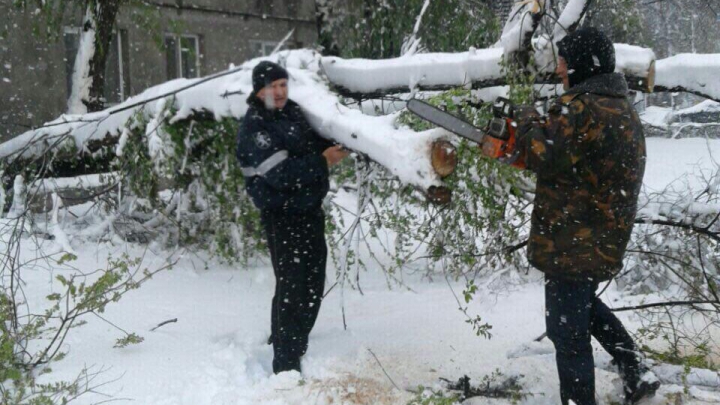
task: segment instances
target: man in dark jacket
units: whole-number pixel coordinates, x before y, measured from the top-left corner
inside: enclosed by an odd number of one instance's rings
[[[549,110],[548,117],[542,118],[530,107],[518,108],[517,144],[529,169],[537,173],[537,184],[528,250],[528,259],[532,265],[545,273],[546,325],[548,335],[555,345],[562,404],[567,405],[571,399],[576,405],[595,405],[594,365],[591,342],[591,335],[611,354],[623,377],[626,403],[633,403],[655,392],[660,384],[642,364],[635,344],[621,323],[595,294],[599,283],[610,279],[621,270],[623,256],[631,235],[644,172],[646,153],[642,124],[628,97],[627,83],[621,74],[615,73],[615,56],[613,43],[601,32],[589,27],[572,33],[558,43],[559,59],[557,73],[563,80],[566,91]]]
[[[272,62],[262,62],[253,69],[253,92],[248,99],[249,108],[238,132],[237,154],[246,182],[246,188],[255,205],[261,210],[261,219],[266,235],[276,280],[275,294],[272,303],[271,326],[271,341],[274,350],[273,369],[275,373],[292,370],[300,371],[300,359],[307,349],[309,335],[316,321],[324,291],[327,251],[324,233],[324,214],[321,204],[328,191],[328,168],[347,156],[347,152],[320,137],[311,127],[297,104],[288,99],[288,73],[284,68]]]

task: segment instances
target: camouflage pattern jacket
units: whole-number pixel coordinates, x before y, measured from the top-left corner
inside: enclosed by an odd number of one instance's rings
[[[528,259],[533,266],[549,275],[574,280],[590,280],[598,282],[610,279],[622,268],[622,261],[631,233],[637,209],[637,202],[644,174],[646,151],[642,126],[638,115],[627,98],[628,88],[624,76],[614,73],[595,76],[571,88],[554,103],[548,112],[549,116],[541,118],[534,109],[520,107],[518,111],[517,145],[529,169],[537,173],[537,183],[528,249]]]

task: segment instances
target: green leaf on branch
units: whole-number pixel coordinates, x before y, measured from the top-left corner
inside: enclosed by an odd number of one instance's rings
[[[144,338],[134,333],[131,333],[124,337],[117,340],[113,348],[124,348],[130,345],[134,345],[139,344],[144,341]]]

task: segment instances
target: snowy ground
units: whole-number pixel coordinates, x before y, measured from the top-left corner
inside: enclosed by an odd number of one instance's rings
[[[496,295],[479,293],[469,312],[480,315],[493,326],[491,340],[476,337],[460,311],[450,288],[460,293],[462,284],[448,283],[441,277],[432,281],[408,274],[405,279],[412,291],[400,287],[389,290],[381,273],[372,271],[362,274],[363,295],[356,291],[346,291],[344,299],[348,330],[343,330],[340,290],[336,288],[326,298],[303,365],[303,376],[292,372],[273,377],[271,370],[272,349],[265,342],[268,336],[270,303],[274,282],[268,261],[258,262],[247,268],[231,267],[203,261],[201,254],[184,253],[178,265],[110,307],[103,317],[126,330],[144,336],[144,343],[122,349],[111,348],[122,333],[99,319],[89,319],[89,324],[72,332],[67,341],[68,357],[55,365],[51,378],[70,379],[84,366],[107,369],[100,379],[111,382],[98,390],[115,398],[127,399],[139,405],[350,404],[404,404],[413,396],[407,389],[438,386],[440,376],[454,381],[466,374],[476,381],[498,369],[507,375],[521,374],[525,391],[533,394],[519,403],[545,405],[560,403],[552,346],[547,342],[533,346],[532,354],[508,356],[544,332],[544,309],[542,287],[540,281]],[[712,166],[711,152],[720,157],[720,141],[649,139],[646,187],[657,191],[697,166],[710,170]],[[145,254],[148,268],[160,267],[173,252],[117,244],[73,245],[80,258],[75,265],[86,270],[103,267],[109,253],[116,257],[125,251],[134,257]],[[616,374],[597,369],[597,393],[603,405],[619,399],[619,381]],[[54,273],[39,269],[25,272],[31,302],[46,296]],[[85,405],[109,399],[100,395],[87,395],[76,402]],[[623,302],[611,287],[605,300],[615,306]],[[179,320],[152,332],[148,331],[162,321],[174,318]],[[506,403],[510,401],[473,399],[469,404]],[[647,403],[663,404],[672,402],[661,395]],[[660,393],[677,392],[681,387],[664,385]],[[630,314],[623,315],[629,326],[638,326]],[[334,268],[328,269],[329,285],[333,284]],[[597,348],[599,363],[607,360]],[[384,374],[383,367],[399,389]]]

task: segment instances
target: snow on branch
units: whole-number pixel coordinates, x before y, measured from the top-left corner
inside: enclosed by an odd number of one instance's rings
[[[505,85],[505,77],[501,65],[504,51],[500,48],[491,48],[460,53],[428,53],[399,58],[382,60],[352,59],[348,60],[336,57],[322,57],[322,67],[331,83],[337,86],[346,94],[388,94],[404,92],[415,89],[428,90],[439,90],[462,86],[480,88]],[[617,71],[623,73],[628,77],[631,87],[644,90],[645,83],[652,74],[656,54],[650,49],[624,44],[616,44]],[[539,77],[539,81],[548,81],[548,77]]]
[[[31,192],[53,193],[70,189],[90,189],[104,187],[110,183],[114,183],[119,177],[119,173],[114,172],[112,173],[84,175],[72,178],[58,178],[46,179],[36,182],[31,188]]]
[[[577,27],[589,8],[589,7],[593,0],[570,0],[557,20],[554,29],[552,37],[553,41],[556,42],[560,40],[568,34],[574,31]]]
[[[720,102],[720,58],[720,54],[679,54],[657,62],[656,67],[657,73],[655,84],[656,91],[684,91],[715,100]]]
[[[95,152],[93,145],[101,144],[105,146],[117,144],[124,129],[131,124],[134,114],[143,113],[148,120],[160,122],[159,115],[166,114],[166,106],[171,108],[172,114],[168,119],[171,123],[188,118],[197,113],[210,114],[218,120],[228,117],[242,118],[247,110],[246,100],[252,89],[252,68],[263,59],[270,59],[286,66],[290,74],[290,98],[297,102],[307,114],[310,122],[321,135],[362,153],[387,168],[402,181],[426,190],[442,184],[440,176],[434,171],[431,159],[434,142],[448,135],[442,130],[432,130],[419,133],[403,128],[396,128],[396,115],[381,117],[366,116],[360,111],[341,105],[336,94],[330,91],[319,75],[319,55],[310,49],[277,53],[271,57],[252,60],[226,75],[220,75],[215,79],[178,79],[153,87],[117,106],[101,112],[83,115],[66,115],[38,129],[27,132],[0,145],[0,160],[8,169],[6,173],[46,154],[56,152],[60,147],[74,149],[78,154]],[[232,138],[236,134],[226,134]]]
[[[541,19],[549,4],[548,0],[527,0],[519,2],[514,6],[504,27],[499,43],[494,46],[498,47],[502,47],[507,55],[521,50],[529,45],[532,37],[538,26]]]
[[[461,53],[436,53],[418,54],[399,58],[379,60],[359,59],[348,60],[337,57],[322,57],[322,67],[330,82],[348,92],[361,94],[404,92],[417,88],[426,89],[468,86],[474,83],[486,83],[498,86],[503,77],[500,64],[503,56],[503,50],[499,48],[482,49]]]
[[[322,67],[329,80],[343,95],[359,98],[374,97],[417,90],[436,91],[459,87],[482,89],[506,84],[501,64],[504,56],[517,52],[528,51],[531,44],[535,49],[535,66],[530,68],[538,72],[538,84],[559,82],[553,74],[556,54],[553,44],[577,27],[593,0],[570,0],[557,20],[552,35],[539,35],[531,41],[525,41],[535,34],[538,20],[546,14],[549,2],[538,0],[525,0],[515,6],[504,28],[501,39],[495,48],[482,49],[461,53],[437,53],[421,54],[392,59],[380,60],[357,59],[347,60],[335,57],[322,58]],[[716,74],[720,67],[720,54],[703,55],[699,54],[679,55],[656,62],[656,56],[651,49],[625,44],[615,44],[616,58],[616,71],[625,74],[631,89],[644,92],[663,91],[686,91],[720,102],[720,77]]]
[[[359,98],[372,97],[417,90],[446,90],[454,87],[483,88],[505,85],[505,75],[502,68],[503,60],[514,54],[524,54],[523,63],[529,61],[529,54],[534,52],[538,83],[559,82],[553,75],[556,56],[553,44],[577,27],[593,0],[570,0],[557,20],[553,35],[534,37],[542,19],[551,9],[549,0],[525,0],[517,3],[511,12],[503,30],[500,41],[492,48],[477,50],[473,48],[464,53],[430,53],[383,60],[354,59],[348,60],[335,57],[322,58],[322,67],[329,80],[345,95]],[[617,70],[627,76],[631,88],[644,91],[652,91],[655,55],[652,50],[624,44],[616,44]]]
[[[437,129],[419,133],[407,128],[396,128],[395,124],[398,114],[374,117],[365,115],[359,110],[348,108],[339,103],[336,95],[328,90],[327,85],[317,83],[317,75],[306,71],[293,71],[292,76],[297,85],[291,84],[291,98],[300,104],[312,126],[323,136],[337,141],[349,148],[367,154],[371,159],[385,167],[404,182],[418,186],[425,190],[442,184],[440,178],[434,171],[430,157],[433,143],[447,136],[445,131]]]

